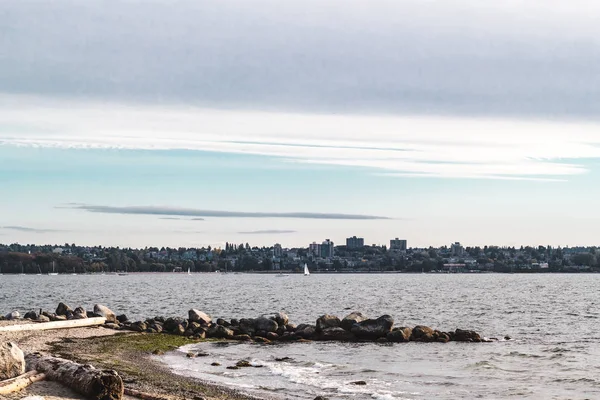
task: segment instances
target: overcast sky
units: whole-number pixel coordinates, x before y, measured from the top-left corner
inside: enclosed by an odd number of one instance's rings
[[[459,0],[149,1],[48,1],[7,0],[0,5],[0,161],[0,181],[11,195],[0,198],[0,206],[8,212],[0,217],[0,240],[78,242],[121,245],[210,244],[228,240],[299,245],[330,237],[338,243],[350,235],[366,236],[366,241],[384,243],[397,235],[409,239],[409,245],[439,245],[458,240],[479,244],[593,244],[600,233],[599,215],[594,204],[600,147],[600,2],[577,0],[513,0],[493,2]],[[581,228],[582,218],[592,223]]]

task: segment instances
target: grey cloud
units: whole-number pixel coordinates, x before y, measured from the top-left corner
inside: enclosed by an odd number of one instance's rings
[[[478,7],[475,2],[451,0],[435,4],[414,0],[316,1],[288,2],[261,0],[145,2],[114,1],[109,8],[101,0],[28,1],[3,1],[0,28],[0,92],[92,97],[151,102],[184,102],[207,106],[345,112],[493,115],[524,115],[536,117],[573,117],[598,118],[600,106],[595,97],[600,84],[596,66],[600,64],[600,31],[590,25],[586,7],[571,6],[571,13],[559,20],[526,14],[542,11],[535,8],[494,13],[494,7]],[[518,20],[510,15],[523,15]]]
[[[66,232],[64,230],[48,229],[41,229],[28,227],[20,226],[2,226],[1,228],[6,230],[10,230],[26,232],[37,233],[62,232]]]
[[[292,230],[258,230],[254,231],[243,231],[237,233],[239,234],[284,234],[295,233],[298,231]]]
[[[283,218],[306,219],[324,219],[347,220],[374,220],[391,219],[387,217],[357,214],[329,213],[293,212],[284,212],[280,213],[272,212],[244,212],[236,211],[206,210],[187,208],[164,207],[154,206],[128,206],[122,207],[98,205],[82,205],[69,207],[95,213],[120,214],[147,215],[186,216],[190,217],[243,218]]]

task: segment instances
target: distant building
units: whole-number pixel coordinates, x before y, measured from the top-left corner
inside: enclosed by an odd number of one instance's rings
[[[310,253],[316,256],[320,256],[321,252],[321,245],[316,243],[317,242],[314,242],[309,245],[309,253]]]
[[[451,252],[453,256],[462,256],[464,253],[464,247],[459,243],[461,242],[456,242],[452,244],[451,245]]]
[[[401,240],[397,238],[390,240],[390,251],[406,251],[407,249],[407,240]]]
[[[277,258],[280,258],[283,254],[283,250],[281,244],[277,243],[276,243],[273,248],[273,256]]]
[[[351,237],[346,239],[346,247],[349,249],[359,249],[364,247],[364,238],[359,238],[355,236]]]
[[[334,255],[334,243],[332,242],[328,239],[327,239],[321,244],[320,249],[320,256],[323,258],[332,258]]]

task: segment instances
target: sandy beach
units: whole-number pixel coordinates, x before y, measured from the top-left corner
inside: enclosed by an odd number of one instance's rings
[[[229,389],[176,375],[160,364],[152,360],[152,353],[175,349],[183,338],[167,335],[147,335],[118,331],[101,327],[86,327],[40,331],[16,332],[0,332],[0,340],[14,342],[26,353],[37,352],[50,355],[58,356],[82,363],[89,363],[100,369],[114,369],[120,374],[127,388],[142,391],[170,400],[189,398],[198,400],[249,399],[249,397]],[[0,395],[0,399],[20,399],[27,396],[42,396],[47,400],[72,400],[86,398],[57,382],[41,381],[33,384],[21,391],[7,395]],[[24,323],[24,321],[0,321],[0,326]],[[127,395],[123,397],[128,400],[136,398]],[[114,351],[106,351],[109,346]]]

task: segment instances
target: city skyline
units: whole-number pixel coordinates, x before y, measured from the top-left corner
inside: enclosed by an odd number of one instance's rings
[[[530,0],[481,5],[466,1],[373,0],[281,2],[258,0],[153,2],[143,6],[121,1],[108,8],[99,0],[76,2],[66,0],[43,4],[10,1],[3,5],[0,27],[0,136],[0,242],[77,243],[112,246],[224,246],[226,241],[271,245],[279,241],[298,246],[328,237],[337,244],[358,233],[369,243],[386,243],[397,236],[416,246],[445,246],[457,241],[479,245],[594,245],[600,234],[600,214],[597,210],[600,164],[598,51],[600,47],[599,4],[583,0],[549,4]]]

